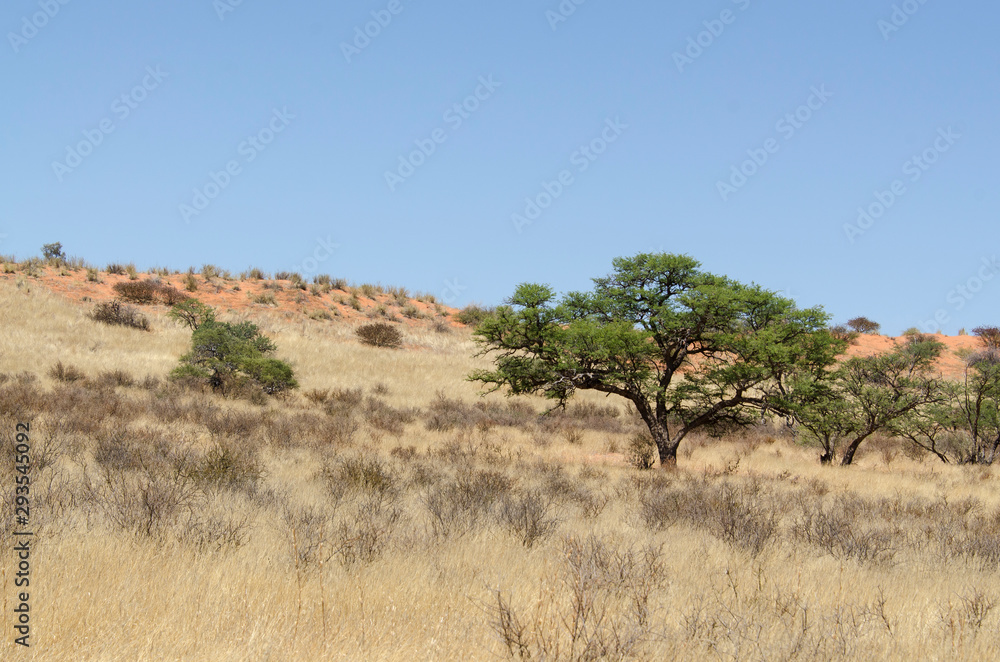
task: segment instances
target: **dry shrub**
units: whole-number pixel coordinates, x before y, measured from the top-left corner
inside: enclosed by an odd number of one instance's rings
[[[114,299],[114,301],[98,303],[90,315],[93,320],[110,325],[117,325],[147,331],[151,330],[148,319],[133,307]]]
[[[533,423],[536,418],[536,413],[530,404],[517,400],[509,400],[505,402],[491,401],[480,401],[473,404],[469,404],[459,399],[448,398],[443,391],[438,391],[427,412],[425,425],[429,431],[446,431],[454,429],[468,429],[474,427],[485,429],[496,426],[526,427]]]
[[[395,531],[402,518],[403,511],[390,500],[378,495],[370,495],[359,503],[348,516],[339,523],[333,545],[333,553],[343,566],[348,567],[358,563],[365,564],[374,562],[389,548]]]
[[[801,510],[794,522],[791,530],[793,537],[817,547],[838,559],[852,559],[860,563],[886,563],[892,561],[898,550],[897,544],[889,530],[877,523],[885,520],[878,515],[878,505],[851,494],[839,494],[826,505],[821,501],[806,501],[801,504]]]
[[[637,432],[630,436],[627,448],[626,459],[630,465],[640,470],[648,470],[653,467],[657,458],[657,448],[651,436],[648,432]]]
[[[138,536],[162,540],[181,519],[192,517],[201,498],[200,491],[188,480],[176,475],[172,476],[147,468],[139,472],[127,472],[105,467],[101,473],[100,479],[95,484],[88,475],[84,476],[83,491],[86,499],[102,514],[104,519],[118,529]]]
[[[72,366],[65,366],[60,359],[49,371],[49,376],[58,381],[66,383],[71,383],[85,380],[86,376],[82,371]]]
[[[346,492],[362,492],[371,493],[381,496],[394,496],[397,491],[396,485],[397,481],[388,464],[378,457],[371,454],[349,456],[341,459],[337,463],[326,466],[322,473],[332,494],[341,495]]]
[[[413,410],[398,409],[391,406],[383,400],[370,396],[365,402],[363,413],[364,419],[372,428],[386,432],[398,437],[403,434],[406,425],[414,420],[417,413]]]
[[[655,476],[651,479],[639,482],[640,515],[647,525],[654,529],[664,529],[681,522],[693,527],[706,529],[724,541],[756,557],[766,549],[767,545],[778,534],[778,502],[764,493],[759,482],[753,480],[734,484],[726,482],[711,482],[707,479],[674,481],[661,476]]]
[[[504,473],[490,470],[483,471],[467,470],[459,473],[456,479],[448,481],[435,481],[421,497],[421,501],[431,516],[431,530],[436,537],[447,538],[453,535],[463,535],[487,525],[496,503],[509,494],[513,486],[514,481]]]
[[[474,407],[461,400],[448,398],[443,391],[438,391],[428,410],[425,425],[428,430],[435,431],[446,431],[456,428],[470,428],[477,424],[482,418],[481,412]]]
[[[218,444],[209,451],[195,466],[189,475],[196,482],[210,489],[225,489],[252,492],[257,486],[264,474],[263,468],[256,454],[252,450],[230,444]]]
[[[356,331],[356,334],[364,344],[376,347],[389,348],[399,348],[402,344],[402,335],[396,327],[391,324],[380,322],[361,325]]]
[[[188,295],[184,294],[172,286],[153,279],[149,279],[142,281],[126,281],[117,283],[112,287],[122,300],[141,305],[149,305],[159,301],[166,305],[171,306],[188,299]]]
[[[120,298],[131,303],[141,304],[150,304],[154,303],[159,288],[159,284],[147,279],[143,281],[127,281],[116,283],[113,288]]]
[[[555,505],[550,495],[538,490],[529,490],[516,494],[507,494],[501,501],[496,513],[497,522],[525,546],[529,548],[553,534],[558,526],[559,520],[555,518]]]
[[[643,648],[655,638],[654,627],[662,610],[659,597],[665,590],[667,577],[661,547],[623,547],[605,539],[592,535],[582,539],[568,537],[562,543],[562,562],[556,575],[545,581],[556,590],[541,592],[531,608],[519,610],[500,588],[491,591],[491,601],[486,610],[493,630],[512,659],[599,660],[648,659]]]
[[[136,384],[136,380],[128,373],[120,369],[108,371],[103,371],[95,381],[99,388],[116,387],[131,387]]]

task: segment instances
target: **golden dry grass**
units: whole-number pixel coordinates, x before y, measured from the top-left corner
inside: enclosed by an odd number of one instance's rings
[[[438,393],[473,406],[478,390],[463,378],[479,365],[468,332],[409,328],[404,350],[379,350],[358,344],[351,325],[264,314],[253,317],[295,367],[302,393],[261,406],[166,386],[97,388],[94,378],[107,369],[163,378],[188,346],[190,333],[152,311],[153,333],[99,326],[86,317],[87,308],[48,293],[29,281],[0,283],[2,406],[24,406],[32,417],[33,447],[52,461],[33,475],[37,547],[32,558],[32,648],[13,646],[10,510],[0,511],[4,606],[0,659],[37,660],[490,660],[530,654],[532,659],[764,660],[865,659],[991,660],[1000,658],[1000,582],[1000,477],[996,469],[946,466],[935,460],[868,450],[851,469],[819,466],[815,449],[803,448],[777,430],[758,430],[737,439],[691,438],[676,472],[640,472],[625,465],[621,453],[638,427],[621,404],[585,393],[584,402],[620,408],[605,428],[568,415],[553,426],[530,417],[510,426],[484,418],[446,430],[427,428]],[[199,472],[218,447],[236,452],[233,467],[259,467],[263,474],[228,484]],[[538,518],[554,527],[526,544],[525,531],[501,513],[527,503],[532,494],[547,508]],[[301,395],[314,389],[361,389],[364,401],[341,410]],[[371,397],[414,418],[398,431],[375,424],[364,408]],[[806,515],[849,513],[825,543]],[[84,372],[89,382],[64,385],[47,374],[57,359]],[[4,450],[0,492],[9,504],[14,471]],[[328,431],[346,417],[358,427],[338,442]],[[142,498],[174,505],[145,521]],[[25,371],[38,375],[33,396],[14,375]],[[6,445],[16,420],[10,411],[0,411]],[[460,502],[461,485],[473,485],[469,503]],[[544,401],[519,399],[539,413]],[[189,491],[170,501],[175,485]]]

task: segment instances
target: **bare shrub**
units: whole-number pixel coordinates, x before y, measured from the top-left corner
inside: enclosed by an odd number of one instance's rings
[[[114,290],[122,300],[138,304],[151,304],[155,301],[159,288],[158,284],[150,280],[145,280],[141,281],[125,281],[117,283],[113,286]]]
[[[191,473],[191,477],[198,483],[212,489],[235,489],[250,491],[256,488],[264,473],[262,465],[254,452],[246,447],[240,447],[230,444],[219,444],[214,447],[196,464]]]
[[[438,391],[435,398],[430,405],[425,422],[426,429],[434,431],[446,431],[456,428],[469,428],[475,426],[482,418],[482,411],[460,400],[448,398],[443,391]]]
[[[337,463],[326,466],[323,471],[323,476],[333,490],[343,489],[366,492],[382,495],[387,495],[395,493],[397,480],[386,463],[374,455],[354,455],[340,459]]]
[[[343,566],[348,567],[357,563],[367,564],[377,560],[389,547],[394,532],[402,517],[402,510],[391,501],[379,495],[373,494],[361,501],[351,513],[340,522],[334,540],[334,554]]]
[[[109,302],[98,303],[90,315],[93,320],[110,325],[117,325],[147,331],[151,330],[148,319],[133,307],[116,300]]]
[[[120,369],[102,372],[95,381],[99,387],[131,387],[136,384],[136,380],[128,373]]]
[[[237,549],[249,542],[253,526],[250,515],[236,516],[224,516],[212,513],[207,515],[198,515],[189,519],[178,532],[178,539],[193,545],[200,553],[216,553],[225,549]]]
[[[58,381],[68,383],[86,380],[86,376],[82,371],[72,366],[65,366],[60,359],[49,371],[49,376]]]
[[[365,421],[374,428],[391,434],[398,437],[403,434],[406,425],[414,420],[416,415],[414,411],[394,408],[383,400],[370,396],[365,402],[363,413]]]
[[[835,558],[850,559],[863,563],[882,563],[891,561],[898,550],[889,531],[865,523],[872,520],[871,506],[855,495],[838,495],[826,509],[822,502],[808,501],[802,504],[800,513],[792,527],[792,536],[818,547]]]
[[[652,438],[648,432],[640,431],[635,433],[629,438],[626,457],[629,464],[639,470],[649,470],[654,466],[657,456],[657,450]]]
[[[142,537],[162,539],[182,516],[192,516],[201,497],[199,492],[192,483],[181,476],[169,476],[147,469],[137,473],[127,473],[113,469],[104,468],[100,481],[95,485],[88,476],[84,476],[84,494],[99,508],[105,519],[117,528]]]
[[[447,538],[453,535],[462,535],[486,525],[496,503],[509,494],[513,484],[512,479],[504,473],[490,470],[481,471],[467,470],[459,473],[456,480],[432,483],[420,499],[431,517],[431,530],[436,537]]]
[[[518,539],[527,548],[553,534],[560,522],[554,517],[555,506],[549,496],[537,490],[529,490],[515,495],[506,495],[500,503],[496,513],[497,522]]]
[[[568,537],[562,543],[562,562],[557,575],[547,581],[558,586],[557,590],[536,601],[533,609],[520,612],[500,588],[491,590],[491,600],[486,609],[492,629],[499,637],[510,657],[516,659],[617,660],[646,658],[643,648],[653,637],[653,625],[660,609],[655,598],[666,586],[666,574],[661,547],[622,547],[592,535],[583,539]]]
[[[761,553],[775,535],[777,530],[777,515],[773,509],[774,503],[764,503],[763,495],[758,482],[749,482],[736,486],[723,484],[718,493],[718,499],[712,509],[715,514],[715,527],[721,538],[727,542],[748,552],[755,557]]]
[[[390,324],[382,322],[377,322],[360,326],[356,331],[356,335],[360,338],[361,342],[367,345],[385,348],[399,348],[402,344],[402,335],[396,327]]]

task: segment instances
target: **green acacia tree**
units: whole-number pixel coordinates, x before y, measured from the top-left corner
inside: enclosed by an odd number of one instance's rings
[[[790,380],[801,372],[822,376],[847,344],[833,338],[825,328],[829,318],[819,307],[799,311],[794,302],[758,287],[701,271],[699,262],[683,254],[643,254],[614,260],[614,273],[594,280],[594,291],[568,293],[557,303],[552,288],[537,284],[521,284],[506,304],[482,321],[474,335],[484,355],[492,356],[495,369],[474,371],[469,379],[485,384],[490,391],[506,388],[509,394],[541,393],[563,405],[576,390],[592,390],[629,399],[649,429],[663,466],[675,464],[678,447],[690,432],[703,428],[713,431],[752,424],[765,409],[786,415]]]
[[[945,398],[942,380],[933,371],[934,364],[943,347],[941,343],[927,336],[914,335],[892,350],[871,356],[857,356],[847,359],[824,379],[810,378],[794,385],[794,395],[787,401],[797,422],[823,447],[822,463],[832,463],[841,451],[841,465],[851,465],[860,446],[876,432],[885,431],[895,435],[917,439],[924,431],[932,431],[926,419]]]
[[[213,389],[228,393],[249,383],[257,385],[266,393],[274,395],[299,387],[291,367],[286,363],[271,356],[276,350],[276,345],[251,322],[229,323],[216,321],[214,311],[196,300],[190,299],[174,307],[169,315],[192,328],[192,350],[180,358],[180,365],[171,372],[172,377],[194,377],[206,380]]]
[[[966,463],[990,465],[994,462],[1000,449],[1000,351],[984,340],[986,348],[967,356],[963,379],[952,391],[951,410],[957,417],[969,439],[969,447],[964,449],[959,460]]]

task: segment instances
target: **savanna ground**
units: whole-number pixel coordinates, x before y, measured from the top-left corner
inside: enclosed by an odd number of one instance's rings
[[[945,465],[890,439],[864,445],[853,468],[820,467],[817,449],[801,446],[791,432],[771,423],[722,440],[697,435],[682,446],[676,471],[636,470],[627,462],[643,426],[621,401],[584,394],[567,411],[539,417],[549,404],[533,398],[480,397],[465,375],[480,366],[469,331],[453,324],[405,324],[403,349],[378,349],[358,343],[353,320],[313,319],[263,307],[221,315],[257,322],[295,369],[301,388],[285,399],[227,400],[164,379],[190,345],[190,331],[165,318],[165,307],[146,307],[152,332],[100,325],[86,316],[91,307],[14,273],[0,280],[0,418],[5,450],[0,471],[3,616],[0,658],[48,660],[443,660],[539,659],[818,660],[861,659],[1000,660],[1000,495],[997,468]],[[32,648],[13,645],[13,434],[18,421],[32,422]]]

